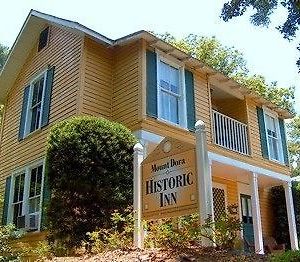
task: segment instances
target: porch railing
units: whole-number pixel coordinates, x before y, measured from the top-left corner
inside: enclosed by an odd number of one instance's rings
[[[249,155],[248,131],[247,125],[225,115],[214,110],[213,111],[213,120],[214,136],[214,140],[215,144],[219,145],[225,148],[247,155]]]

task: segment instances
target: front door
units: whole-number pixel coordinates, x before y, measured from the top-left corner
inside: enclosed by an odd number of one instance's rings
[[[254,245],[254,235],[253,224],[252,211],[251,200],[251,196],[242,194],[240,195],[241,201],[242,220],[243,224],[243,236],[246,244],[245,247],[246,250],[249,251],[249,247]]]

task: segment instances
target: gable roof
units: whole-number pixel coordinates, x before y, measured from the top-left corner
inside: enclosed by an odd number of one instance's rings
[[[226,76],[193,57],[148,32],[143,30],[135,32],[115,40],[113,40],[79,23],[69,20],[64,19],[40,12],[35,10],[31,10],[28,15],[11,49],[7,60],[0,74],[0,103],[4,103],[7,95],[17,78],[20,71],[28,56],[33,46],[38,40],[39,34],[46,24],[50,24],[65,28],[66,29],[83,36],[87,36],[104,45],[111,46],[125,45],[140,39],[145,39],[153,47],[160,49],[179,60],[184,62],[185,64],[194,69],[199,69],[209,77],[211,83],[220,86],[220,82],[226,87],[226,91],[230,93],[238,94],[242,97],[247,96],[252,98],[258,103],[266,106],[277,112],[282,118],[291,118],[293,115],[286,110],[281,108],[239,84],[234,80]]]

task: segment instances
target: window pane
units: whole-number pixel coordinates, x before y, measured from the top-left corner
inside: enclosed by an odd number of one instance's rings
[[[19,189],[20,187],[19,192],[19,201],[23,201],[24,188],[25,180],[25,174],[21,174],[23,175],[20,175],[20,185]]]
[[[16,176],[18,177],[15,177],[14,194],[14,198],[13,202],[18,202],[19,194],[19,188],[20,180],[20,176]]]
[[[36,195],[40,195],[41,193],[42,182],[42,178],[43,166],[39,166],[37,172],[36,193]]]
[[[162,88],[166,90],[169,90],[169,83],[164,80],[161,79],[160,82],[161,89]]]
[[[16,226],[17,222],[17,218],[21,216],[22,216],[22,202],[18,204],[14,204],[13,209],[13,222]]]
[[[35,81],[33,88],[32,101],[32,105],[33,107],[36,103],[37,105],[38,100],[39,90],[39,81],[38,81],[36,83]]]
[[[39,81],[39,89],[38,98],[38,102],[41,102],[42,101],[43,89],[44,81],[44,77],[42,77]]]
[[[179,123],[178,114],[178,101],[177,97],[171,96],[170,97],[170,118],[169,120],[174,123],[178,124]]]
[[[36,197],[29,200],[29,214],[37,212],[41,211],[40,210],[40,197]]]
[[[36,173],[37,169],[36,168],[34,169],[32,169],[31,172],[30,182],[29,197],[31,197],[35,196],[35,188],[36,184],[37,172]]]
[[[161,109],[162,113],[161,115],[163,119],[168,120],[169,120],[169,95],[166,93],[162,91],[161,94]]]
[[[37,129],[39,128],[40,117],[41,105],[40,103],[39,105],[33,108],[32,110],[31,123],[30,132],[32,132]]]
[[[173,93],[179,94],[179,70],[171,66],[170,67],[170,91],[175,92]]]

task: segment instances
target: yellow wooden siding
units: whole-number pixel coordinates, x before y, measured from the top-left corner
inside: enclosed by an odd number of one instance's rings
[[[129,45],[116,47],[114,51],[113,85],[112,106],[112,119],[117,122],[119,122],[132,129],[135,129],[141,117],[141,113],[142,109],[138,107],[141,103],[141,98],[138,97],[142,95],[138,88],[141,88],[141,80],[139,75],[141,71],[139,67],[141,65],[140,58],[141,53],[140,50],[141,46],[141,42],[136,42]]]
[[[112,49],[110,49],[88,38],[85,38],[84,45],[83,58],[84,68],[82,78],[83,76],[83,85],[82,98],[81,96],[82,101],[80,105],[80,113],[97,116],[100,116],[109,119],[111,118],[112,102],[112,95],[113,83],[112,79],[113,61],[113,53]]]
[[[268,188],[259,188],[259,197],[261,213],[261,218],[263,235],[266,236],[274,236],[273,233],[273,227],[274,223],[273,218],[272,208],[270,200],[270,189]]]
[[[43,50],[37,53],[37,45],[33,47],[16,81],[7,98],[3,127],[3,132],[0,156],[0,195],[3,194],[5,180],[14,170],[43,157],[45,153],[45,144],[49,128],[53,123],[74,115],[77,107],[77,95],[79,74],[80,56],[82,41],[79,36],[57,27],[51,27],[49,45]],[[22,107],[24,86],[27,86],[31,79],[39,73],[46,69],[49,66],[55,66],[51,105],[49,121],[49,125],[41,130],[36,131],[19,143],[18,137],[20,118]]]
[[[226,199],[227,197],[227,203],[228,205],[232,205],[234,204],[238,205],[238,198],[237,187],[237,183],[236,181],[228,180],[218,177],[214,176],[213,175],[212,180],[213,182],[218,183],[225,185],[226,185],[227,194]]]

